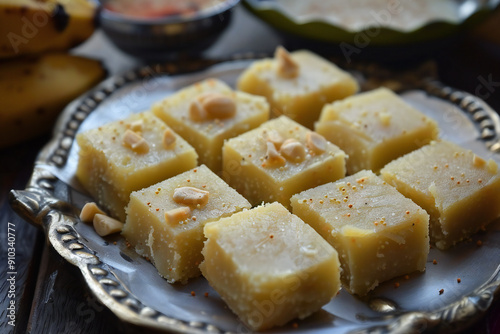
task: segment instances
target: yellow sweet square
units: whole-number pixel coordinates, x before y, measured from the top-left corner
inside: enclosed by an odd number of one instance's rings
[[[79,181],[98,203],[102,207],[107,209],[112,216],[125,220],[125,208],[129,200],[129,196],[132,191],[140,189],[192,168],[197,165],[197,155],[195,151],[187,142],[174,132],[162,121],[150,112],[145,112],[132,115],[126,119],[109,123],[99,127],[78,134],[76,138],[79,148],[79,157],[76,175]]]
[[[338,253],[309,226],[278,203],[273,203],[244,211],[205,226],[204,232],[207,240],[203,249],[204,260],[200,267],[204,276],[229,306],[248,327],[254,330],[261,330],[284,324],[297,317],[301,319],[318,310],[335,296],[340,286]]]
[[[238,80],[237,86],[239,90],[266,97],[270,104],[273,116],[285,115],[305,126],[312,129],[315,121],[319,118],[321,110],[324,104],[352,95],[358,91],[358,84],[354,77],[327,60],[311,52],[304,50],[295,51],[289,54],[282,48],[278,48],[273,59],[265,59],[256,61],[246,70],[242,73]]]
[[[430,214],[430,234],[431,240],[439,249],[446,249],[476,232],[500,215],[500,176],[497,170],[497,164],[492,160],[486,161],[472,152],[448,141],[435,141],[390,163],[381,170],[381,175],[384,180],[393,185],[403,194],[425,209]]]
[[[258,128],[226,141],[223,150],[223,178],[254,205],[264,202],[272,202],[277,201],[289,208],[289,198],[294,194],[318,185],[336,180],[345,176],[345,156],[344,152],[318,134],[311,131],[285,116],[282,116],[264,123]]]
[[[200,272],[198,267],[203,259],[201,252],[204,240],[203,229],[205,224],[233,214],[241,210],[250,208],[250,203],[205,166],[202,165],[191,170],[141,190],[132,193],[127,209],[127,220],[121,234],[126,238],[139,254],[149,258],[155,266],[160,274],[170,282],[180,282],[184,283],[190,278],[198,276]]]
[[[327,105],[323,108],[320,119],[315,125],[316,131],[345,151],[349,158],[347,162],[347,174],[353,174],[364,169],[370,169],[377,173],[386,164],[396,158],[420,147],[437,138],[439,131],[436,122],[411,106],[391,91],[385,88],[375,90],[359,94]]]
[[[343,271],[341,277],[344,286],[352,293],[364,295],[382,282],[411,272],[424,270],[429,250],[429,239],[428,235],[429,217],[425,211],[370,171],[361,171],[356,174],[333,183],[329,183],[294,195],[291,200],[293,212],[309,224],[329,242],[338,252]]]
[[[195,148],[199,156],[199,163],[207,165],[211,170],[217,173],[221,172],[221,153],[224,140],[228,139],[250,130],[258,126],[269,119],[269,106],[266,100],[261,97],[234,91],[222,81],[215,79],[207,79],[187,87],[166,98],[153,106],[153,112],[162,119],[175,131]]]

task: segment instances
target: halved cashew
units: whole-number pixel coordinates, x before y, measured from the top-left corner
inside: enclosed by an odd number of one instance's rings
[[[210,117],[213,118],[223,119],[233,117],[236,112],[236,104],[233,98],[229,96],[224,95],[217,93],[213,93],[207,96],[203,99],[202,104],[205,110]]]
[[[175,202],[186,205],[198,205],[196,204],[204,205],[208,202],[209,196],[209,192],[207,191],[192,187],[179,187],[174,190],[173,198]]]
[[[303,162],[306,156],[306,149],[301,143],[294,139],[288,139],[281,145],[280,152],[287,160],[295,162]]]
[[[273,143],[268,141],[269,142],[266,142],[267,146],[266,159],[266,167],[277,167],[285,165],[286,161],[286,160],[277,150],[274,144]]]
[[[282,77],[289,79],[296,78],[299,73],[299,65],[293,60],[291,56],[286,49],[279,45],[276,49],[274,56],[277,62],[277,74]]]
[[[124,224],[122,222],[103,214],[95,214],[93,221],[93,225],[96,232],[101,236],[106,236],[115,233],[120,232],[122,229]]]
[[[162,142],[165,149],[170,149],[176,141],[176,139],[175,135],[172,130],[168,129],[166,129],[163,134]]]
[[[236,103],[233,97],[214,92],[206,93],[199,96],[191,103],[189,111],[190,118],[194,121],[200,122],[209,119],[226,119],[234,116],[236,112]]]
[[[124,146],[139,154],[144,154],[149,152],[149,146],[147,142],[142,136],[135,132],[129,129],[128,128],[123,136],[122,141],[123,146]]]
[[[325,138],[319,134],[315,132],[308,132],[306,135],[306,144],[308,148],[312,151],[317,154],[320,154],[326,151],[327,146],[327,142]]]
[[[276,148],[276,149],[280,149],[281,146],[285,140],[284,139],[279,133],[279,132],[273,129],[267,132],[267,141],[272,142]]]
[[[79,216],[81,221],[85,223],[92,223],[95,215],[98,214],[105,214],[96,204],[95,202],[90,202],[85,204],[81,211],[80,216]]]
[[[174,209],[170,210],[165,213],[165,219],[168,224],[176,225],[183,221],[187,220],[191,215],[191,209],[188,207],[181,207]]]

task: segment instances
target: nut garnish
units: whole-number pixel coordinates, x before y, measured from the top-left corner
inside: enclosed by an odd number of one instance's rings
[[[171,148],[176,141],[176,138],[174,134],[170,129],[166,129],[164,132],[163,136],[162,141],[164,148],[168,149]]]
[[[204,108],[208,115],[213,118],[217,118],[221,119],[233,117],[236,111],[236,104],[233,98],[217,93],[213,93],[204,97],[202,103]]]
[[[277,62],[277,74],[284,78],[291,79],[297,77],[299,73],[299,67],[297,63],[293,60],[287,50],[281,46],[278,46],[275,52],[274,56]]]
[[[149,146],[145,139],[140,135],[132,130],[128,129],[123,136],[122,143],[125,147],[129,148],[133,151],[140,154],[145,154],[145,153],[149,152]]]
[[[267,147],[266,163],[267,162],[266,166],[275,167],[277,167],[285,165],[286,161],[286,160],[277,150],[274,144],[273,143],[268,141],[267,143],[266,141]]]
[[[191,215],[191,209],[188,207],[181,207],[174,209],[170,210],[165,213],[165,219],[167,223],[172,224],[177,224],[188,219]]]
[[[93,221],[93,226],[96,232],[101,236],[106,236],[115,233],[120,232],[122,229],[124,224],[122,222],[103,214],[95,214]]]
[[[486,161],[480,157],[475,154],[473,156],[473,165],[476,167],[481,167],[485,165],[486,163]]]
[[[308,148],[316,154],[320,154],[326,151],[327,146],[327,142],[325,138],[321,135],[315,132],[308,132],[306,135],[306,144]]]
[[[85,204],[81,211],[80,216],[80,220],[85,223],[92,223],[95,215],[98,214],[105,214],[94,202],[90,202]]]
[[[383,125],[387,126],[390,125],[391,121],[392,115],[387,112],[382,112],[379,114],[379,118],[382,124]]]
[[[135,132],[141,132],[143,128],[143,125],[144,123],[142,119],[139,119],[130,123],[130,129]]]
[[[207,114],[201,103],[199,100],[200,99],[196,99],[191,102],[189,110],[189,115],[190,119],[196,122],[201,122],[207,119]]]
[[[498,167],[497,163],[494,160],[490,159],[489,159],[487,163],[487,168],[490,173],[495,174],[497,173]]]
[[[196,204],[204,205],[208,202],[209,192],[207,191],[192,187],[179,187],[174,190],[173,199],[175,202],[186,205],[198,205]]]
[[[280,149],[280,148],[284,141],[284,139],[279,133],[279,132],[273,129],[267,132],[267,141],[272,142],[276,148],[276,149]]]
[[[287,160],[295,162],[303,162],[306,156],[306,152],[305,148],[301,143],[294,139],[288,139],[281,145],[280,152]]]
[[[191,103],[189,112],[191,120],[199,122],[209,119],[224,119],[233,117],[236,112],[236,104],[233,98],[216,92],[206,93],[199,96]]]

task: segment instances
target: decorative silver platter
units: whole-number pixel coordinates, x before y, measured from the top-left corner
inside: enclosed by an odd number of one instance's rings
[[[249,56],[220,62],[202,61],[176,65],[157,65],[143,68],[110,78],[69,105],[61,115],[55,127],[53,138],[39,154],[30,181],[25,190],[11,190],[10,203],[17,213],[34,225],[43,227],[50,243],[61,256],[80,269],[90,289],[101,302],[124,321],[141,326],[179,333],[222,333],[249,332],[202,277],[192,280],[186,285],[171,285],[159,276],[154,266],[136,254],[119,235],[105,238],[98,237],[91,226],[79,222],[78,213],[85,202],[91,200],[74,177],[76,168],[78,149],[74,139],[76,133],[148,109],[152,104],[184,86],[208,77],[217,77],[234,86],[237,76],[254,60]],[[365,298],[355,298],[342,289],[338,296],[313,315],[301,321],[269,331],[279,333],[387,333],[391,332],[406,333],[453,331],[464,327],[478,319],[490,305],[500,290],[500,223],[496,222],[470,240],[446,252],[431,248],[426,273],[411,273],[409,278],[400,277],[382,284]],[[386,85],[399,92],[406,101],[439,122],[442,137],[474,150],[479,155],[500,161],[500,121],[498,115],[485,103],[472,95],[444,86],[432,79],[432,66],[426,66],[414,71],[396,74],[371,66],[359,66],[349,69],[359,80],[364,90]],[[482,246],[477,245],[477,240],[482,240]],[[433,266],[433,258],[439,263]]]

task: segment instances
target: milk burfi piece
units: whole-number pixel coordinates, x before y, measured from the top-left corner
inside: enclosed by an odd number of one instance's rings
[[[320,119],[315,125],[315,130],[328,140],[337,145],[349,156],[347,163],[347,174],[353,174],[364,169],[370,169],[377,173],[386,164],[396,158],[412,151],[424,145],[437,138],[439,130],[436,122],[411,106],[391,91],[385,88],[381,88],[368,92],[359,94],[327,105],[323,108]]]
[[[149,258],[155,266],[160,274],[170,282],[180,282],[185,283],[189,278],[198,276],[200,272],[198,267],[203,259],[201,252],[204,239],[203,228],[206,223],[228,216],[245,208],[250,208],[248,201],[231,188],[220,178],[205,166],[201,166],[141,190],[131,193],[130,202],[127,208],[127,221],[121,233],[134,247],[138,254]]]
[[[430,215],[430,240],[440,249],[447,249],[462,240],[467,238],[489,223],[500,215],[500,177],[497,170],[497,164],[492,160],[486,161],[470,151],[448,141],[439,141],[423,147],[390,163],[381,170],[381,175],[384,180],[393,185],[403,194],[425,209]]]
[[[217,173],[221,171],[221,153],[224,140],[238,135],[254,128],[269,119],[269,105],[263,97],[232,91],[228,85],[216,79],[208,79],[185,88],[173,95],[168,97],[153,107],[154,113],[163,120],[195,148],[199,156],[199,163],[204,164]]]
[[[332,63],[309,51],[301,50],[289,53],[281,47],[278,47],[273,59],[265,59],[256,61],[240,75],[237,84],[238,89],[252,94],[261,95],[267,98],[271,105],[271,109],[274,116],[285,115],[293,119],[299,123],[311,129],[319,117],[322,108],[324,104],[352,95],[358,91],[358,84],[354,77],[339,68]]]
[[[223,178],[254,205],[264,202],[272,202],[277,201],[288,207],[290,198],[293,194],[318,185],[336,180],[345,176],[345,154],[337,147],[320,136],[297,123],[285,116],[281,116],[265,123],[256,129],[226,141],[223,150]]]
[[[310,227],[277,202],[237,213],[230,217],[206,225],[204,231],[207,240],[203,249],[204,260],[200,266],[203,275],[231,309],[247,326],[254,330],[260,330],[284,324],[294,318],[304,318],[318,310],[335,296],[340,287],[338,253]]]
[[[425,211],[370,171],[362,171],[334,183],[329,183],[294,195],[291,200],[293,212],[309,224],[331,244],[338,252],[343,271],[341,276],[342,282],[346,289],[353,294],[364,295],[382,282],[411,272],[424,270],[429,248],[428,228],[429,224],[429,216]]]
[[[197,165],[197,154],[193,148],[162,121],[150,112],[145,112],[132,115],[126,119],[109,123],[100,127],[78,134],[76,138],[79,146],[79,158],[76,176],[86,190],[90,193],[100,206],[108,210],[111,215],[125,222],[125,208],[129,200],[129,196],[132,191],[140,189],[185,171]]]

